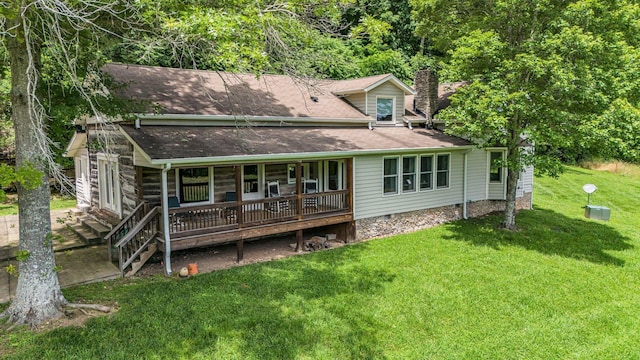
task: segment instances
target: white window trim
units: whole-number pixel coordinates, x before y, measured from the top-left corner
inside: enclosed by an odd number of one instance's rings
[[[419,169],[418,159],[419,159],[418,155],[412,154],[410,155],[403,155],[401,161],[400,165],[401,169],[400,178],[401,176],[400,184],[401,182],[401,187],[400,191],[404,194],[409,194],[418,192],[419,183],[418,178],[419,174],[418,167]],[[404,158],[414,158],[414,170],[413,174],[414,178],[414,188],[411,190],[404,190],[404,177],[405,173],[404,164]]]
[[[401,190],[400,185],[401,172],[400,174],[401,166],[401,156],[386,156],[388,157],[383,157],[381,171],[382,169],[382,192],[383,196],[396,196],[402,193]],[[384,185],[386,177],[390,177],[390,175],[385,175],[384,170],[385,166],[384,165],[386,159],[395,159],[397,164],[395,178],[396,176],[396,192],[390,193],[385,193]]]
[[[505,182],[505,178],[506,168],[504,167],[501,168],[500,179],[499,181],[492,181],[491,178],[491,165],[492,167],[491,158],[491,154],[494,153],[501,153],[501,157],[503,161],[505,157],[505,153],[504,150],[500,149],[488,149],[487,154],[487,177],[488,183],[497,185],[502,184]]]
[[[383,124],[395,124],[396,122],[396,97],[394,96],[376,96],[376,100],[375,107],[376,105],[375,114],[376,123]],[[391,99],[392,101],[392,119],[389,121],[378,121],[378,111],[377,113],[378,107],[378,99]]]
[[[241,189],[242,193],[242,199],[248,201],[261,199],[265,198],[264,194],[265,188],[265,164],[244,164],[241,169],[241,184],[243,184],[243,189]],[[253,165],[257,165],[258,169],[258,177],[257,181],[258,187],[258,191],[254,193],[252,192],[248,193],[244,192],[245,170],[244,172],[245,166],[251,166]]]
[[[451,186],[451,164],[452,158],[451,153],[436,153],[435,156],[434,170],[435,176],[434,188],[437,190],[442,190],[449,189]],[[447,174],[447,185],[445,186],[438,186],[437,182],[438,176],[437,176],[439,171],[438,168],[438,156],[448,155]]]
[[[98,174],[99,207],[110,211],[121,217],[121,206],[122,196],[120,188],[119,159],[119,155],[115,154],[97,153],[96,156],[97,160]],[[107,203],[105,199],[105,193],[108,189],[104,188],[109,185],[104,173],[102,169],[105,162],[114,170],[115,176],[115,181],[112,185],[114,194],[112,203]]]
[[[344,190],[344,170],[345,162],[342,158],[341,160],[325,160],[323,164],[323,168],[321,172],[323,175],[324,181],[323,188],[325,192],[332,191],[337,191]],[[330,180],[329,167],[329,162],[337,162],[338,166],[337,182],[338,188],[337,190],[330,190],[329,187]]]
[[[205,201],[195,202],[183,203],[180,195],[180,180],[179,169],[186,169],[188,168],[175,168],[175,196],[179,199],[180,207],[185,207],[198,206],[210,204],[214,203],[215,196],[214,191],[214,166],[202,166],[194,168],[208,168],[209,186],[209,200]]]
[[[436,169],[436,154],[432,153],[427,154],[420,154],[418,160],[418,187],[418,191],[423,192],[431,192],[436,190],[435,179]],[[431,157],[432,160],[431,165],[431,187],[426,189],[422,189],[420,185],[420,180],[422,176],[423,172],[421,170],[421,161],[423,157]]]
[[[303,163],[301,164],[302,170],[301,179],[309,178],[310,170],[310,163]],[[290,177],[290,173],[289,171],[292,166],[295,170],[296,164],[294,163],[291,163],[287,164],[287,183],[290,184],[296,184],[296,178],[294,177]]]

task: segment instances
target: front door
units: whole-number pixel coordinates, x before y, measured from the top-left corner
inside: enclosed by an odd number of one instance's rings
[[[244,165],[242,173],[243,194],[242,199],[243,201],[248,200],[258,200],[264,198],[264,165]]]

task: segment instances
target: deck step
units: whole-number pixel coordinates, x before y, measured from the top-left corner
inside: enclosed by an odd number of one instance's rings
[[[82,217],[84,218],[80,218],[80,222],[83,226],[87,228],[100,238],[104,238],[110,231],[110,228],[102,224],[95,220],[91,219],[87,217]]]
[[[125,274],[125,277],[129,277],[135,275],[154,254],[157,250],[157,243],[150,243],[146,251],[140,254],[140,258],[139,261],[133,262],[131,265],[131,270]]]
[[[71,224],[70,226],[73,231],[77,234],[79,238],[87,244],[91,245],[102,244],[104,239],[93,232],[93,231],[84,226],[81,223]]]

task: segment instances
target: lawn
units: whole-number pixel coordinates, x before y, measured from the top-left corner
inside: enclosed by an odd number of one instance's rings
[[[50,203],[50,209],[54,210],[71,208],[76,205],[76,199],[72,197],[68,196],[62,196],[56,195],[52,197]],[[0,202],[0,216],[13,215],[18,215],[18,208],[17,197],[14,195],[8,195],[6,202]]]
[[[186,280],[158,278],[108,282],[64,290],[71,300],[107,302],[118,301],[119,312],[89,321],[84,327],[63,328],[47,332],[21,331],[1,334],[0,357],[23,359],[136,359],[141,358],[238,359],[586,359],[640,359],[640,218],[636,216],[640,207],[640,177],[570,167],[560,179],[535,179],[535,209],[518,214],[519,232],[498,230],[499,216],[460,221],[416,233],[366,242],[333,250],[195,276]],[[594,183],[600,188],[591,198],[591,203],[611,207],[611,222],[601,222],[583,218],[586,195],[581,189],[584,183]]]

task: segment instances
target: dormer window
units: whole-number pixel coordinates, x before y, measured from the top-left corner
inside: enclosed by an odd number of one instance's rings
[[[377,97],[376,102],[376,118],[377,122],[391,122],[395,121],[394,117],[395,101],[395,97]]]

